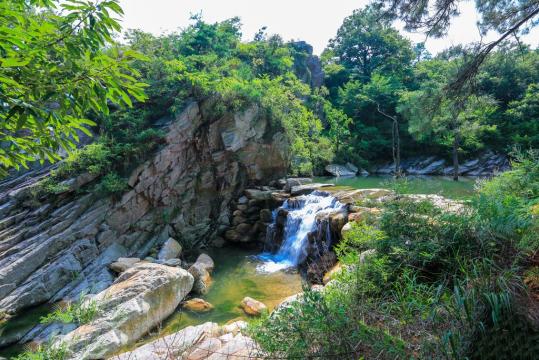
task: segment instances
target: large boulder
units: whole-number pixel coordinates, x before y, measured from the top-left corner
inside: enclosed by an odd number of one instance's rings
[[[62,337],[59,341],[66,345],[70,359],[101,359],[116,352],[124,346],[133,343],[172,314],[183,299],[191,290],[194,282],[193,278],[186,270],[150,263],[139,263],[121,274],[112,286],[96,295],[90,300],[98,305],[99,313],[97,318]]]

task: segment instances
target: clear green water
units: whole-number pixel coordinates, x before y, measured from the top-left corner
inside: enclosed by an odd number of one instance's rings
[[[474,191],[474,185],[477,179],[475,178],[467,178],[463,177],[458,181],[454,181],[449,177],[436,176],[420,177],[407,177],[402,179],[396,180],[391,176],[370,176],[366,177],[351,177],[345,178],[341,177],[337,178],[327,177],[315,177],[312,181],[322,183],[331,183],[340,186],[347,186],[358,189],[367,188],[381,188],[394,189],[396,186],[402,193],[411,194],[436,194],[455,199],[465,199],[470,197]]]
[[[161,329],[143,339],[138,343],[129,348],[133,348],[156,338],[179,330],[188,326],[200,324],[211,321],[222,324],[241,319],[245,320],[249,318],[238,305],[246,295],[264,303],[270,311],[283,300],[287,297],[302,291],[302,278],[296,271],[282,271],[269,274],[261,273],[256,271],[257,261],[252,257],[257,253],[237,248],[226,248],[216,249],[208,253],[214,259],[215,267],[212,277],[212,284],[207,294],[200,297],[212,304],[215,309],[204,313],[197,313],[184,310],[180,308],[163,323]]]

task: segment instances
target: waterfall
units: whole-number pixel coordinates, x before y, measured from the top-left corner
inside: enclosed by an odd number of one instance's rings
[[[288,212],[284,229],[284,235],[282,244],[277,253],[264,252],[257,257],[264,262],[258,266],[258,270],[264,272],[273,272],[287,268],[296,266],[304,260],[307,255],[308,239],[309,233],[316,231],[318,226],[316,220],[318,214],[332,210],[338,210],[344,206],[333,197],[321,192],[316,191],[308,195],[304,195],[286,200],[281,208]],[[277,215],[279,208],[273,212],[273,223],[269,228],[267,241],[272,241],[273,233],[276,227]]]

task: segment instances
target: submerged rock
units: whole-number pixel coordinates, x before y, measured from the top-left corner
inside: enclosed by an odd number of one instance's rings
[[[209,311],[213,309],[213,305],[202,299],[198,298],[193,298],[183,303],[183,308],[191,311],[198,312],[205,312]]]
[[[240,305],[244,312],[248,315],[255,316],[259,316],[263,313],[267,311],[267,308],[265,304],[250,297],[246,297],[241,301]]]
[[[121,274],[112,286],[96,295],[90,300],[96,304],[100,312],[97,318],[62,337],[59,341],[63,342],[67,347],[70,359],[101,359],[116,352],[124,346],[133,343],[173,313],[176,308],[182,300],[191,290],[194,281],[192,276],[185,270],[151,263],[138,263]]]

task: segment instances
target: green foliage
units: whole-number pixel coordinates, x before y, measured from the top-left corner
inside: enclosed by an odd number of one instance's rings
[[[34,349],[25,351],[12,359],[16,360],[63,360],[68,358],[68,352],[67,345],[61,342],[57,343],[52,340],[51,339],[48,343],[40,344]]]
[[[40,321],[43,324],[50,324],[56,322],[60,322],[66,324],[75,324],[78,326],[90,323],[94,319],[98,316],[101,311],[99,304],[96,300],[90,299],[86,300],[84,295],[82,293],[77,302],[70,302],[57,306],[57,308],[46,316],[41,318]]]
[[[323,357],[338,357],[356,350],[353,356],[369,358],[374,354],[383,359],[406,358],[491,358],[504,357],[529,358],[537,349],[538,332],[533,322],[525,316],[530,309],[530,295],[536,296],[539,282],[534,259],[539,248],[537,236],[539,209],[539,183],[537,151],[516,155],[512,170],[480,184],[477,195],[459,211],[449,212],[427,200],[420,201],[401,195],[384,205],[382,217],[352,224],[351,228],[334,248],[343,268],[323,290],[313,295],[307,292],[305,297],[254,325],[252,334],[271,355],[292,358],[300,353]],[[393,342],[398,333],[399,342]]]
[[[117,195],[117,196],[124,192],[128,187],[127,181],[119,176],[118,174],[113,172],[108,174],[104,176],[94,189],[94,192],[103,196]]]
[[[131,65],[134,59],[142,59],[138,53],[115,44],[112,39],[114,32],[119,31],[121,26],[113,16],[123,14],[117,0],[105,1],[35,1],[9,0],[0,4],[0,121],[0,169],[3,173],[10,168],[17,168],[37,159],[51,161],[60,160],[59,150],[73,151],[81,133],[92,135],[88,129],[96,123],[89,118],[90,113],[108,113],[110,104],[132,106],[133,98],[140,101],[145,99],[143,91],[144,85],[135,79],[140,75]]]
[[[375,354],[392,358],[404,356],[403,345],[400,340],[377,328],[368,326],[351,313],[345,298],[339,290],[334,290],[333,294],[327,295],[306,288],[300,298],[285,306],[278,311],[250,325],[249,330],[250,334],[271,357],[277,357],[285,359],[310,358],[326,358],[357,359],[360,355],[368,358]]]

